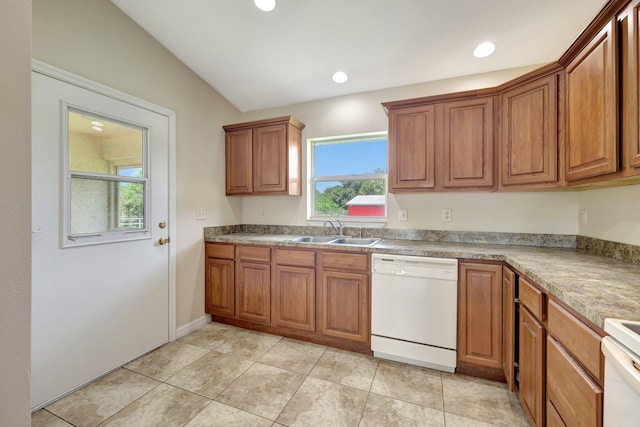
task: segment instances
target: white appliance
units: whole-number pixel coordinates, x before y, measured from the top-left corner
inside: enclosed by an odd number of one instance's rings
[[[457,289],[458,267],[457,259],[446,259],[379,254],[372,254],[372,327],[371,346],[375,357],[389,359],[450,372],[454,372],[456,367],[457,319]]]
[[[639,425],[640,419],[640,322],[625,321],[618,319],[605,319],[605,331],[611,335],[603,338],[601,346],[605,359],[605,372],[603,422],[604,427],[635,427]]]

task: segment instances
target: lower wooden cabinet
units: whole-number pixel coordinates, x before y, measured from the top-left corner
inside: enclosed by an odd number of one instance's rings
[[[474,373],[474,368],[485,368],[485,376],[490,377],[501,378],[503,370],[502,355],[502,305],[502,264],[488,264],[469,262],[459,262],[458,324],[458,370],[467,373]],[[493,374],[489,374],[489,370],[493,370]],[[475,373],[481,374],[482,370]]]
[[[546,411],[547,409],[547,427],[566,427],[566,425],[557,411],[551,402],[547,400]]]
[[[369,322],[369,309],[368,274],[350,273],[338,271],[323,271],[322,276],[322,333],[326,335],[364,343],[370,341]]]
[[[315,331],[316,327],[315,320],[316,313],[315,306],[316,295],[315,268],[287,266],[276,265],[275,269],[274,280],[274,325],[277,326],[303,330],[308,331]]]
[[[515,371],[514,367],[515,337],[515,297],[516,275],[514,271],[507,267],[503,267],[503,276],[502,293],[503,297],[502,310],[503,336],[503,354],[502,359],[503,369],[507,385],[512,392],[515,388]]]
[[[271,268],[270,264],[264,264],[246,261],[238,261],[236,265],[237,272],[236,289],[238,318],[254,322],[269,323],[271,319],[270,279],[271,275]]]
[[[548,400],[556,411],[547,419],[560,418],[567,426],[602,427],[603,389],[589,377],[582,368],[562,346],[553,337],[547,337],[547,386]]]
[[[212,315],[213,320],[238,326],[370,354],[370,254],[248,245],[234,245],[219,243],[205,243],[205,311]]]
[[[532,427],[545,425],[544,411],[545,395],[545,338],[546,332],[544,327],[525,306],[520,306],[519,335],[519,399]]]
[[[370,292],[369,255],[365,254],[351,254],[332,252],[323,252],[321,258],[321,333],[324,335],[362,343],[370,343]]]

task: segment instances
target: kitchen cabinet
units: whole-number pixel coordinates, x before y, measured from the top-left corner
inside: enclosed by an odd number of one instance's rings
[[[494,187],[494,96],[488,96],[471,99],[451,101],[442,104],[443,122],[439,141],[442,145],[441,181],[443,189],[468,188],[485,188],[490,189]]]
[[[618,17],[621,45],[621,65],[622,129],[622,165],[625,176],[640,174],[640,1],[634,0],[628,6]]]
[[[234,317],[235,313],[235,285],[234,266],[235,250],[234,245],[207,243],[205,247],[205,312],[211,314],[228,317]]]
[[[590,427],[602,425],[604,369],[604,363],[600,349],[601,341],[601,336],[555,301],[550,301],[549,305],[547,326],[549,335],[547,339],[547,406],[551,405],[566,425],[577,425]],[[548,421],[551,416],[547,415]]]
[[[574,182],[581,179],[613,173],[618,170],[618,72],[617,27],[615,19],[611,19],[573,59],[565,69],[566,107],[566,125],[565,176],[567,181]]]
[[[270,323],[271,317],[271,279],[270,248],[266,247],[244,246],[236,246],[236,288],[237,314],[239,319],[246,320],[258,323]]]
[[[502,265],[463,261],[459,263],[458,308],[458,371],[464,373],[468,373],[495,379],[503,379],[502,342],[503,338],[502,333],[503,302],[502,297]]]
[[[435,105],[429,105],[421,106],[390,110],[389,115],[389,191],[393,192],[405,190],[420,190],[435,188]]]
[[[519,363],[519,398],[525,412],[532,426],[545,426],[545,375],[546,369],[545,346],[546,330],[541,322],[546,320],[546,294],[526,278],[521,276],[518,281],[518,298],[520,302],[519,321]]]
[[[494,91],[489,90],[486,95],[484,91],[474,91],[438,96],[383,103],[389,114],[389,192],[442,191],[469,189],[490,190],[495,188],[494,169],[494,138],[495,100]]]
[[[328,336],[370,344],[370,289],[369,256],[365,254],[356,254],[324,251],[320,254],[321,312],[321,333]]]
[[[502,364],[506,382],[510,390],[514,392],[515,386],[515,371],[514,367],[515,335],[515,297],[516,273],[505,265],[502,269],[502,294],[503,298],[502,307],[503,342],[502,347],[503,352],[502,357]]]
[[[501,93],[499,105],[500,113],[499,148],[500,189],[527,188],[534,188],[557,185],[559,179],[558,172],[558,80],[562,78],[560,73],[554,72],[505,91]]]
[[[301,132],[305,125],[291,116],[285,116],[276,118],[223,126],[226,133],[225,145],[226,189],[226,195],[301,195],[301,155],[302,149]]]
[[[274,252],[274,299],[273,304],[274,326],[290,328],[308,331],[316,331],[316,273],[315,252],[311,251],[276,248]]]

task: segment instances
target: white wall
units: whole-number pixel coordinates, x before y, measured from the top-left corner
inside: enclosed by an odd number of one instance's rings
[[[0,250],[0,425],[21,427],[31,425],[30,408],[31,264],[31,127],[30,123],[31,111],[30,68],[31,54],[31,0],[0,0],[0,81],[0,162],[0,234],[2,241]]]
[[[33,57],[44,62],[170,109],[176,112],[177,144],[177,217],[173,223],[176,227],[177,239],[171,242],[177,252],[177,325],[181,326],[204,315],[204,281],[203,226],[236,224],[241,222],[241,200],[224,197],[224,132],[221,125],[240,121],[240,113],[217,92],[191,71],[108,0],[33,0]],[[196,221],[195,214],[198,207],[206,207],[207,221]]]
[[[640,184],[631,186],[584,191],[579,193],[579,210],[587,209],[587,226],[580,225],[579,230],[580,235],[635,245],[640,245]]]
[[[577,219],[578,196],[572,192],[555,192],[447,193],[390,195],[388,207],[388,228],[413,228],[443,230],[466,230],[542,233],[576,234],[578,230]],[[280,108],[250,112],[243,114],[243,121],[292,114],[306,124],[303,134],[303,142],[309,138],[388,130],[388,119],[380,102],[398,100],[495,86],[525,73],[535,67],[524,68],[451,79],[306,103]],[[250,224],[285,224],[306,225],[307,188],[303,187],[303,197],[243,197],[243,222]],[[448,223],[441,222],[441,211],[445,208],[453,209],[452,222]],[[409,221],[398,222],[398,211],[401,207],[409,210]],[[266,217],[261,216],[262,209],[266,209]],[[308,178],[305,169],[302,177]],[[307,153],[305,145],[303,155]]]

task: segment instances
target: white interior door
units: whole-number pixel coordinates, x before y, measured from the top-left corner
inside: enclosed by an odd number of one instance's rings
[[[167,116],[38,73],[32,72],[32,168],[33,237],[32,250],[32,408],[36,408],[169,341],[170,335],[170,245],[158,241],[169,236],[169,120]]]

